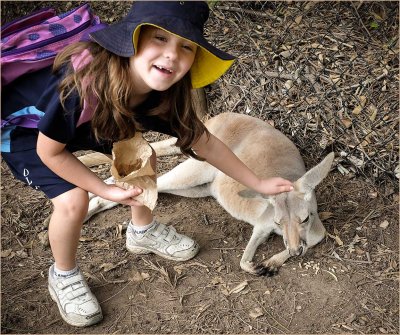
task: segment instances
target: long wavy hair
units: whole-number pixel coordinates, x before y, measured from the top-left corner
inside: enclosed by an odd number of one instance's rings
[[[97,140],[118,141],[133,137],[136,131],[142,128],[135,118],[136,109],[129,107],[129,103],[134,93],[134,85],[130,73],[129,58],[121,57],[112,53],[93,42],[79,42],[67,47],[55,58],[53,70],[58,71],[62,69],[66,72],[59,86],[60,100],[63,106],[66,99],[75,92],[80,96],[81,108],[84,102],[88,103],[92,102],[94,111],[91,121],[92,130]],[[140,115],[158,116],[168,119],[171,129],[178,135],[177,145],[183,154],[202,160],[192,149],[193,146],[204,132],[209,136],[209,133],[195,112],[191,95],[191,83],[189,72],[178,82],[163,92],[155,92],[149,97],[154,98],[155,93],[158,97],[158,105],[146,111],[140,111]],[[74,71],[71,61],[71,57],[81,54],[86,48],[94,58],[88,64]]]

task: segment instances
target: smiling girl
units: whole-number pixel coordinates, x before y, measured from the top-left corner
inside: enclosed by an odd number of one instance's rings
[[[196,115],[191,100],[191,89],[205,86],[219,78],[233,63],[234,57],[214,47],[205,40],[202,30],[210,12],[205,2],[191,1],[187,2],[137,1],[122,21],[91,34],[91,41],[74,43],[57,56],[53,70],[48,68],[23,76],[3,89],[3,97],[7,95],[7,102],[2,100],[3,115],[7,116],[17,109],[41,116],[37,130],[15,126],[9,134],[10,147],[2,152],[3,157],[16,177],[43,192],[51,199],[54,209],[49,226],[49,239],[55,263],[49,268],[49,293],[56,303],[64,320],[73,326],[86,326],[99,322],[102,318],[101,307],[89,288],[76,260],[77,251],[82,224],[88,209],[88,191],[109,200],[130,206],[132,216],[128,227],[126,246],[129,251],[136,254],[154,253],[171,260],[183,261],[195,257],[200,247],[190,238],[177,232],[172,225],[167,226],[156,221],[150,210],[133,199],[143,191],[137,188],[125,189],[105,183],[72,154],[78,150],[93,150],[110,154],[113,142],[133,137],[136,131],[158,131],[178,138],[177,144],[184,154],[206,161],[249,188],[261,193],[275,194],[292,190],[291,182],[279,178],[261,180],[250,170],[214,135],[209,133]],[[152,162],[155,171],[156,158],[153,151]]]

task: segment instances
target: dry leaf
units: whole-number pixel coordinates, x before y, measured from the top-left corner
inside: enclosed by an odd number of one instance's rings
[[[386,220],[384,220],[379,226],[384,229],[385,229],[389,226],[389,222]]]
[[[359,115],[365,106],[367,100],[366,96],[359,96],[358,98],[359,102],[359,106],[358,104],[353,110],[352,113],[355,115]]]
[[[150,275],[147,273],[142,272],[141,275],[144,280],[148,280],[146,279],[150,278]]]
[[[104,272],[107,272],[114,269],[123,264],[127,263],[127,260],[124,260],[116,264],[110,263],[103,263],[100,267],[101,270],[102,268]]]
[[[236,293],[237,293],[241,292],[244,288],[248,286],[248,282],[246,281],[241,282],[239,285],[238,285],[229,291],[229,294]]]
[[[211,280],[211,284],[215,285],[223,283],[223,281],[221,277],[215,277]]]
[[[225,296],[229,296],[230,294],[231,293],[227,290],[229,289],[223,288],[221,289],[221,293],[225,295]]]
[[[132,280],[136,282],[140,282],[149,278],[151,276],[147,273],[141,273],[135,269],[131,271],[133,272],[132,273],[130,277],[130,280]]]
[[[318,214],[321,221],[324,221],[334,216],[335,215],[331,212],[322,212],[318,213]]]
[[[362,106],[359,105],[355,107],[352,112],[354,115],[358,115],[360,114],[362,110]]]
[[[338,83],[341,79],[340,75],[331,74],[330,76],[329,76],[333,84],[334,84]]]
[[[118,224],[118,226],[116,228],[116,235],[117,239],[122,239],[123,224],[122,226],[122,224]]]
[[[298,24],[300,24],[302,20],[302,16],[300,15],[295,18],[295,22]]]
[[[305,11],[307,11],[313,7],[318,3],[314,1],[310,1],[308,2],[307,2],[304,8]]]
[[[84,272],[85,277],[90,279],[98,283],[102,282],[101,281],[100,279],[88,272]]]
[[[85,237],[83,236],[79,238],[80,243],[81,242],[91,241],[94,239],[91,237]]]
[[[334,235],[327,233],[328,236],[334,239],[339,246],[342,246],[343,244],[342,240],[336,235]]]
[[[255,319],[259,317],[264,315],[264,314],[261,308],[259,307],[258,307],[253,310],[252,309],[249,313],[249,316],[253,319]]]
[[[11,256],[12,254],[14,257],[15,253],[13,253],[12,249],[5,249],[7,250],[2,250],[1,253],[1,258],[6,258]]]
[[[318,43],[312,43],[311,46],[312,48],[317,49],[319,48],[322,49],[324,48],[323,45],[322,45]]]
[[[348,118],[344,118],[340,120],[346,128],[350,128],[352,125],[352,120]]]
[[[284,86],[286,90],[290,90],[293,86],[293,81],[291,80],[287,80],[284,84]]]
[[[23,258],[27,258],[28,256],[27,252],[23,249],[16,251],[16,253],[15,254],[20,257]]]
[[[369,109],[370,113],[370,114],[369,118],[371,122],[375,121],[377,114],[378,110],[376,106],[372,104],[371,104],[368,109]]]
[[[107,272],[117,267],[116,266],[116,265],[112,263],[102,263],[104,264],[100,265],[100,269],[103,269],[103,271]]]
[[[46,230],[38,233],[38,238],[41,244],[46,247],[50,245],[49,244],[48,231]]]
[[[282,51],[279,55],[280,55],[285,58],[287,58],[291,56],[292,55],[292,51],[288,50],[284,50],[286,51]]]

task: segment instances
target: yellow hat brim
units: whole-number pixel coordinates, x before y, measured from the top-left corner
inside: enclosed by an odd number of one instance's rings
[[[194,89],[203,87],[208,85],[212,83],[222,76],[232,65],[235,59],[229,60],[224,60],[216,56],[212,53],[206,49],[195,42],[173,33],[159,26],[152,24],[148,23],[144,23],[137,26],[134,31],[132,36],[135,53],[136,55],[138,45],[140,30],[141,26],[146,25],[154,26],[167,32],[196,44],[198,48],[197,49],[195,59],[193,64],[190,70],[192,86]]]

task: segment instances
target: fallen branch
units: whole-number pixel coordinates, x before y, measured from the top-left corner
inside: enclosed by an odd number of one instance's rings
[[[280,22],[282,21],[282,19],[278,17],[271,14],[260,12],[252,10],[245,9],[228,6],[217,6],[216,8],[220,10],[224,10],[241,13],[244,13],[258,16],[271,18]]]

